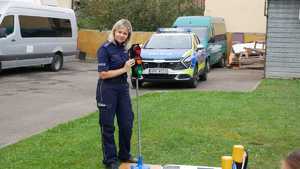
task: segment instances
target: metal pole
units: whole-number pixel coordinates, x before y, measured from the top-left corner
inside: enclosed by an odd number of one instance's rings
[[[136,92],[137,102],[137,106],[138,122],[138,155],[140,158],[142,154],[141,151],[141,112],[139,106],[139,87],[138,78],[136,78]]]

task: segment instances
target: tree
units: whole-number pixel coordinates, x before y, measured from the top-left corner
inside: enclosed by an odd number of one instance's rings
[[[187,15],[203,15],[204,8],[194,3],[194,0],[127,0],[86,0],[80,2],[79,21],[79,27],[83,28],[98,29],[101,31],[106,30],[110,30],[115,22],[121,18],[125,18],[130,20],[135,30],[142,31],[155,31],[159,27],[171,27],[173,22],[178,16]]]

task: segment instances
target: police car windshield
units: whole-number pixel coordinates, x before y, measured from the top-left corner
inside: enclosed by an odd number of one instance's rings
[[[189,29],[197,35],[200,40],[200,41],[204,40],[208,38],[207,35],[208,37],[208,28],[206,27],[183,27]]]
[[[147,49],[190,49],[192,45],[192,40],[190,35],[188,34],[170,33],[157,33],[159,34],[154,34],[144,48]]]

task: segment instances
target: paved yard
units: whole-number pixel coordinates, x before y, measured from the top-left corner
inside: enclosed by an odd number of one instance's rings
[[[208,80],[199,83],[196,89],[188,89],[185,84],[176,83],[172,84],[168,83],[164,84],[144,84],[146,91],[158,90],[160,91],[171,90],[181,90],[185,87],[185,90],[192,90],[215,91],[240,91],[245,92],[252,91],[256,88],[260,81],[263,77],[263,70],[251,69],[241,69],[237,70],[221,68],[214,68],[209,72],[208,76]]]
[[[59,72],[48,72],[44,71],[39,68],[33,70],[25,69],[6,71],[0,74],[0,105],[1,109],[0,118],[0,144],[3,145],[9,144],[28,136],[54,126],[58,124],[87,114],[96,110],[95,98],[96,74],[95,64],[87,64],[76,62],[77,63],[66,64],[64,69]]]
[[[17,142],[21,139],[28,137],[34,134],[55,126],[56,125],[88,114],[88,113],[96,111],[95,94],[97,72],[96,71],[96,64],[90,63],[73,62],[65,65],[63,70],[59,72],[48,72],[44,71],[39,68],[6,70],[0,74],[0,147]],[[263,70],[249,70],[213,69],[208,76],[208,81],[199,83],[197,90],[214,90],[237,91],[251,91],[256,87],[263,76]],[[177,90],[182,90],[183,85],[179,84],[163,84],[159,85],[151,84],[146,84],[140,93],[156,91]],[[135,92],[131,90],[131,95],[134,96]]]

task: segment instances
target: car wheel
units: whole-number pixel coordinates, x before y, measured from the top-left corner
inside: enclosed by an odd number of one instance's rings
[[[206,71],[206,72],[210,72],[211,67],[210,64],[209,58],[208,56],[205,67]]]
[[[52,63],[49,65],[48,66],[50,70],[56,72],[62,69],[63,63],[63,57],[61,55],[55,54],[53,58]]]
[[[204,70],[202,74],[199,76],[199,80],[202,81],[206,81],[207,79],[207,71]]]
[[[223,68],[226,64],[226,59],[224,54],[220,59],[218,63],[218,67]]]
[[[131,79],[132,88],[136,89],[134,88],[136,88],[136,80],[135,79]],[[140,80],[138,80],[138,84],[139,88],[142,88],[143,82]]]
[[[189,86],[192,88],[196,88],[198,85],[199,78],[198,73],[198,64],[196,63],[193,74],[193,78],[192,79],[189,83]]]

